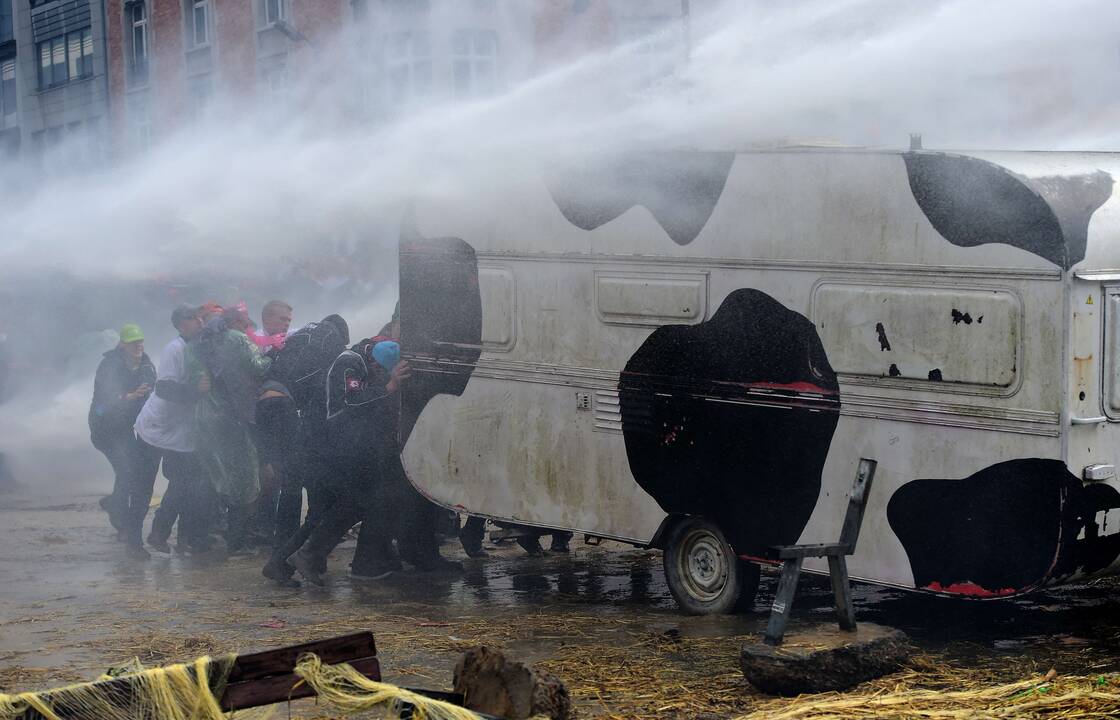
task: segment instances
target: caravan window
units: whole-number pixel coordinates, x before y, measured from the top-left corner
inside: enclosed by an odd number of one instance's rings
[[[832,366],[845,382],[907,387],[929,391],[962,392],[1010,395],[1015,391],[1021,364],[1021,304],[1011,291],[955,288],[875,285],[830,281],[819,283],[813,293],[812,316]]]
[[[596,305],[600,319],[609,324],[661,326],[667,324],[693,324],[701,322],[706,318],[708,295],[708,274],[669,274],[653,272],[623,272],[597,271],[595,278]]]
[[[492,267],[480,267],[478,273],[482,310],[482,344],[486,350],[507,352],[512,349],[515,343],[515,287],[513,274],[509,269]]]

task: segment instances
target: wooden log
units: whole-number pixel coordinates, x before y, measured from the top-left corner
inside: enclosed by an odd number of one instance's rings
[[[228,685],[220,703],[223,710],[229,711],[246,709],[313,696],[317,693],[295,673],[288,673],[263,677]],[[343,661],[360,673],[373,680],[380,680],[380,666],[376,656]]]
[[[372,633],[367,631],[329,639],[299,644],[251,654],[239,655],[228,677],[229,684],[280,674],[291,673],[299,657],[307,652],[317,655],[324,664],[334,664],[378,655]]]

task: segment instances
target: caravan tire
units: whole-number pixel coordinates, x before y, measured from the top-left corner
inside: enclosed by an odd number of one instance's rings
[[[744,596],[747,604],[751,604],[758,581],[757,567],[740,561],[717,525],[701,517],[684,518],[672,528],[665,544],[663,560],[666,578],[671,593],[679,606],[684,612],[697,615],[731,613],[740,607]]]

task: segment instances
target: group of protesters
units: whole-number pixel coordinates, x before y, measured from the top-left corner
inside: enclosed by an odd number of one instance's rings
[[[170,535],[177,526],[176,548],[187,553],[208,553],[219,536],[230,555],[250,554],[258,544],[272,547],[263,575],[285,587],[298,586],[297,573],[308,583],[323,585],[328,556],[354,526],[360,524],[351,576],[378,580],[403,568],[402,561],[422,572],[460,567],[440,556],[435,533],[435,507],[411,487],[401,466],[398,427],[400,392],[412,372],[400,355],[398,313],[377,335],[351,344],[347,322],[336,314],[291,331],[292,307],[274,299],[263,306],[259,331],[244,304],[223,308],[216,303],[175,307],[170,320],[178,334],[162,351],[157,370],[145,352],[143,329],[130,323],[120,329],[118,346],[105,353],[97,371],[89,418],[92,443],[109,459],[115,474],[114,491],[100,502],[130,557],[148,560],[151,551],[171,553]],[[168,483],[145,539],[143,530],[160,466]]]

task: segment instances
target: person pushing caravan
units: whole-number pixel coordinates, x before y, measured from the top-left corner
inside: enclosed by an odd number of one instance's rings
[[[198,335],[202,327],[199,308],[182,304],[173,311],[170,323],[179,333],[164,349],[161,355],[154,393],[149,396],[135,423],[137,442],[136,481],[150,495],[161,464],[169,485],[154,516],[147,545],[163,553],[170,553],[168,542],[174,524],[178,521],[178,541],[182,549],[203,550],[207,545],[205,520],[201,500],[205,496],[204,475],[195,452],[195,412],[198,399],[210,391],[210,378],[205,374],[192,385],[187,382],[186,350],[189,342]],[[142,528],[134,527],[130,531],[138,535]]]

